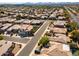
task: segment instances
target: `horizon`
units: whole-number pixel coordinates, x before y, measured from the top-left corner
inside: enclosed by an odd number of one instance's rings
[[[39,3],[40,2],[45,3],[49,2],[54,3],[58,3],[63,2],[61,3],[66,2],[79,2],[79,0],[67,0],[69,1],[65,0],[52,0],[54,1],[50,0],[2,0],[1,2],[0,0],[0,4],[9,4],[7,3],[12,4],[17,4],[26,3],[30,2],[28,3]]]
[[[79,2],[19,2],[21,3],[14,2],[10,3],[6,2],[0,2],[0,4],[21,4],[30,3],[34,4],[41,3],[79,3]]]

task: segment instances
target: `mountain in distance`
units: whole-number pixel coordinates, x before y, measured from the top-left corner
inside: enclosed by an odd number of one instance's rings
[[[22,4],[27,5],[47,5],[58,4],[63,4],[61,5],[66,4],[72,4],[70,5],[75,4],[79,4],[79,2],[39,2],[37,3],[27,2]]]
[[[49,6],[47,5],[51,6],[49,5],[57,6],[70,5],[79,5],[79,2],[39,2],[35,3],[31,2],[27,2],[23,3],[0,3],[0,5],[4,6],[5,4],[5,6],[8,5],[9,7],[9,5],[22,6],[22,5],[25,6],[35,6],[41,5],[45,5]]]

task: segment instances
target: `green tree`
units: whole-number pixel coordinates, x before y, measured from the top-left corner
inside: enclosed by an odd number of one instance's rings
[[[75,57],[76,56],[79,56],[79,50],[78,50],[74,52]]]
[[[0,35],[0,40],[3,40],[3,36]]]
[[[17,15],[16,18],[16,20],[20,20],[21,19],[21,15]]]
[[[47,36],[45,36],[43,37],[42,38],[39,42],[38,45],[41,46],[47,45],[49,42],[49,40]]]
[[[38,29],[38,27],[32,27],[34,28],[30,31],[33,33],[35,33]]]
[[[70,22],[66,24],[67,29],[70,29],[70,32],[77,29],[78,28],[78,24],[75,22]]]
[[[73,32],[72,30],[71,36],[74,42],[78,42],[79,44],[79,31],[75,30]]]

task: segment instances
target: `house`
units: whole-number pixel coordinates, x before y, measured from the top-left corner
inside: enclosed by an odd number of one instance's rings
[[[31,24],[37,24],[37,25],[42,23],[44,21],[38,20],[32,20]]]
[[[70,52],[70,48],[69,45],[66,44],[58,43],[57,42],[51,42],[51,44],[53,44],[54,43],[54,45],[52,45],[49,49],[51,48],[53,48],[53,49],[50,50],[46,53],[48,56],[71,56],[73,54]],[[54,48],[53,48],[54,47]]]
[[[11,47],[12,44],[13,43],[8,41],[6,44],[6,41],[2,40],[0,42],[0,55],[2,55],[4,53]]]
[[[4,23],[0,29],[0,33],[4,33],[11,25],[12,27],[12,24],[6,23],[5,25]]]
[[[65,20],[65,17],[63,16],[58,16],[58,20]]]
[[[23,22],[23,23],[28,24],[32,23],[31,22],[31,20],[27,19],[26,18]]]
[[[64,26],[66,23],[66,21],[58,21],[60,20],[56,21],[53,23],[55,27],[65,28],[64,27],[66,26]]]
[[[48,48],[44,48],[42,49],[40,54],[33,54],[33,56],[71,56],[72,54],[70,50],[70,49],[69,45],[60,43],[58,42],[50,42],[50,47]]]
[[[34,27],[32,25],[24,24],[16,24],[14,25],[7,30],[7,34],[18,34],[20,36],[24,37],[28,35],[29,34],[30,35],[34,33],[31,33],[31,29]]]
[[[49,39],[51,40],[49,41],[55,42],[59,42],[65,44],[66,44],[68,40],[69,40],[71,39],[64,34],[55,34],[54,38],[52,35]]]
[[[68,29],[64,28],[53,27],[51,30],[55,33],[59,33],[64,34],[68,31],[66,30]]]
[[[25,20],[23,19],[14,21],[16,23],[21,23]]]

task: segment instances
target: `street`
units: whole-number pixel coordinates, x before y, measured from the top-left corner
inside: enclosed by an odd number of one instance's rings
[[[9,41],[17,42],[22,43],[26,43],[31,39],[24,38],[14,37],[4,36],[4,40]]]
[[[46,21],[40,29],[34,36],[31,40],[24,48],[19,54],[18,56],[29,56],[29,55],[35,46],[39,39],[42,35],[49,24],[51,22],[47,21]]]
[[[73,21],[77,22],[79,25],[79,21],[77,17],[78,16],[76,16],[72,13],[70,11],[71,9],[67,7],[64,7],[68,12],[70,15]],[[70,10],[69,11],[69,9],[70,9]]]

